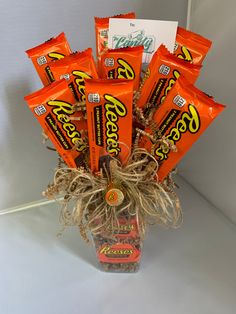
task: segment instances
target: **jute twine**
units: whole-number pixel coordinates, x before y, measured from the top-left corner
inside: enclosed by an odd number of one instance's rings
[[[119,218],[125,215],[128,219],[135,218],[137,223],[140,236],[143,237],[145,233],[147,224],[159,224],[169,227],[176,227],[182,222],[182,214],[179,200],[172,187],[160,183],[157,179],[158,162],[145,149],[134,149],[126,165],[122,167],[118,160],[113,158],[110,162],[109,176],[102,171],[95,175],[88,171],[82,168],[75,169],[69,168],[58,168],[55,173],[54,181],[43,194],[49,199],[63,197],[61,215],[61,222],[66,226],[78,226],[83,239],[88,240],[87,234],[91,233],[94,235],[109,233],[112,235],[114,230],[119,229]],[[105,199],[105,194],[111,186],[120,189],[124,195],[124,200],[122,204],[118,206],[109,206]]]

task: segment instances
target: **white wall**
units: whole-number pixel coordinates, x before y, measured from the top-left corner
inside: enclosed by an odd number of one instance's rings
[[[191,21],[190,28],[194,31],[200,33],[213,40],[213,46],[205,62],[204,67],[197,85],[210,94],[214,95],[216,100],[227,105],[226,109],[194,146],[184,159],[180,168],[180,173],[199,191],[209,200],[236,223],[236,204],[235,200],[236,188],[236,169],[235,165],[236,157],[236,100],[236,33],[236,20],[235,16],[236,8],[236,0],[192,0]]]
[[[95,42],[93,16],[105,16],[135,10],[139,18],[166,19],[178,19],[181,25],[185,25],[186,18],[187,0],[119,0],[115,1],[105,0],[38,0],[0,0],[0,7],[1,17],[0,22],[1,65],[0,74],[0,210],[43,198],[40,193],[51,179],[53,174],[53,170],[56,165],[56,154],[45,149],[41,143],[41,129],[24,102],[23,97],[35,90],[41,88],[41,84],[29,59],[25,55],[24,51],[65,30],[72,49],[83,49],[89,46],[94,47]]]

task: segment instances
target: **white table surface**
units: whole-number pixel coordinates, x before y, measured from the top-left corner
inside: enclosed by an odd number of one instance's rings
[[[80,238],[76,228],[69,228],[62,237],[57,238],[56,235],[60,228],[58,224],[58,210],[56,204],[0,217],[0,314],[9,314],[141,314],[236,314],[236,228],[204,199],[183,181],[179,180],[181,189],[179,190],[184,211],[184,224],[179,230],[168,230],[158,227],[151,228],[145,242],[141,267],[140,271],[135,274],[114,274],[101,272],[97,269],[94,251],[92,246],[87,246]]]

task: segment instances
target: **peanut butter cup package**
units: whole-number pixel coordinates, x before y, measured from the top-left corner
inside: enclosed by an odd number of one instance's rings
[[[175,145],[176,151],[171,150],[167,145],[153,144],[145,136],[140,146],[143,146],[151,152],[160,164],[158,175],[160,181],[163,181],[168,174],[176,165],[211,123],[220,113],[224,109],[223,105],[217,103],[211,98],[188,82],[184,77],[180,77],[177,81],[167,96],[163,105],[158,109],[153,118],[162,134],[171,145]],[[145,130],[150,133],[150,130]]]
[[[142,46],[138,46],[136,47],[132,47],[116,49],[108,49],[108,51],[102,54],[101,59],[101,78],[108,79],[134,79],[134,90],[138,90],[140,81],[140,77],[142,64],[142,58],[144,47]]]
[[[201,65],[209,50],[211,46],[212,42],[198,34],[195,33],[180,27],[178,27],[177,31],[175,49],[174,53],[177,57],[194,64]]]
[[[68,55],[72,52],[70,48],[66,38],[64,32],[62,32],[56,37],[52,38],[45,42],[37,46],[26,51],[26,52],[31,59],[40,78],[45,87],[51,83],[55,80],[51,72],[49,64],[52,61],[61,59]]]
[[[116,80],[99,80],[91,79],[86,81],[85,87],[86,89],[86,102],[90,155],[91,170],[95,172],[99,171],[99,159],[101,155],[108,154],[119,159],[124,164],[130,152],[132,141],[132,112],[133,90],[133,81],[120,79]]]
[[[85,102],[85,79],[95,78],[96,80],[98,77],[96,67],[92,53],[92,49],[89,48],[82,52],[77,52],[70,55],[58,61],[52,62],[49,64],[53,75],[56,81],[64,78],[67,80],[69,86],[75,98],[79,102]]]
[[[130,19],[135,18],[135,14],[134,12],[130,12],[130,13],[123,14],[107,17],[101,18],[97,17],[93,18],[95,19],[95,25],[96,45],[96,50],[98,62],[98,68],[100,74],[100,59],[101,55],[108,47],[108,36],[109,22],[109,18],[121,18]]]
[[[172,54],[166,49],[164,45],[161,45],[154,54],[152,59],[149,65],[148,70],[149,75],[145,81],[141,91],[141,95],[137,103],[138,107],[143,108],[145,115],[148,116],[151,111],[157,110],[159,106],[163,103],[168,93],[171,89],[175,83],[178,78],[182,75],[191,83],[195,82],[200,72],[201,66],[191,64],[185,61],[178,58]]]
[[[39,90],[25,97],[25,99],[29,107],[52,142],[60,155],[69,167],[74,168],[81,164],[81,154],[86,148],[82,136],[81,131],[87,129],[87,124],[84,119],[76,120],[70,120],[71,117],[80,118],[80,113],[75,111],[74,107],[75,99],[68,86],[66,80],[62,79],[61,81],[54,82],[50,85]]]

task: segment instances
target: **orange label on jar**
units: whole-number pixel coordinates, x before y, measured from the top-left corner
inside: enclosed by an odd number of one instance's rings
[[[119,228],[118,226],[113,229],[114,230],[113,232],[117,239],[118,238],[134,238],[138,236],[138,231],[136,219],[126,220],[128,219],[122,218],[120,219],[119,220]]]
[[[99,248],[97,252],[99,261],[101,262],[112,263],[123,263],[138,262],[140,258],[141,253],[140,250],[136,249],[133,245],[125,243],[119,243],[112,245],[106,244]]]

